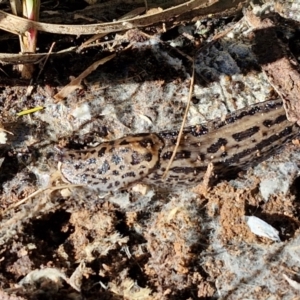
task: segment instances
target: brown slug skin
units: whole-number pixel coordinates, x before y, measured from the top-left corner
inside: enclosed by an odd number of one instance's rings
[[[287,142],[297,136],[299,132],[299,127],[286,119],[285,113],[281,100],[270,100],[265,102],[246,107],[228,115],[223,122],[219,118],[205,124],[185,128],[173,162],[165,180],[161,178],[172,155],[178,134],[178,130],[155,133],[146,133],[130,135],[110,142],[104,142],[96,147],[85,150],[73,151],[65,151],[62,156],[62,161],[60,170],[64,178],[71,183],[87,185],[91,188],[103,191],[112,191],[122,189],[135,182],[140,182],[167,189],[182,186],[188,186],[195,185],[201,181],[209,163],[214,163],[214,175],[219,178],[223,178],[255,165],[271,156]]]

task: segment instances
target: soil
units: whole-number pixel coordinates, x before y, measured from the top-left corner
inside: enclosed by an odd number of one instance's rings
[[[211,186],[172,188],[162,191],[155,186],[144,186],[142,182],[121,191],[105,193],[84,187],[69,186],[62,180],[57,167],[59,151],[69,149],[83,149],[130,134],[174,129],[180,127],[187,102],[194,57],[195,61],[195,86],[186,126],[205,122],[209,119],[221,118],[232,111],[259,102],[279,97],[255,58],[252,48],[255,42],[254,34],[241,13],[224,18],[205,18],[200,21],[179,25],[165,32],[161,24],[108,35],[80,51],[50,56],[46,63],[36,64],[32,81],[21,79],[17,65],[2,64],[0,71],[0,103],[2,128],[8,131],[0,144],[0,245],[0,299],[285,299],[298,299],[299,295],[300,155],[299,141],[296,139],[282,146],[282,151],[265,161],[226,180],[222,180]],[[300,26],[273,13],[277,36],[295,57],[299,59]],[[38,52],[47,52],[54,41],[55,51],[80,46],[90,38],[38,33]],[[77,13],[82,17],[88,4],[82,1],[57,3],[49,1],[42,6],[41,20],[46,19],[46,12],[52,10],[62,19],[64,14]],[[54,96],[72,80],[94,63],[112,54],[117,55],[85,77],[77,88],[58,101]],[[18,38],[1,31],[0,51],[4,53],[19,53]],[[257,217],[274,228],[257,225],[264,234],[258,235],[248,224],[249,217]],[[41,106],[43,110],[19,116],[22,111]],[[125,5],[118,7],[123,15],[133,7]],[[0,2],[0,9],[8,10],[8,2]],[[262,43],[255,46],[255,51],[266,50]],[[108,18],[118,18],[114,14]]]

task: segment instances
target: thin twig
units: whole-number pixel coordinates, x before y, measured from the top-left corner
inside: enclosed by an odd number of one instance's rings
[[[189,93],[188,100],[185,112],[179,132],[174,150],[168,164],[162,178],[166,180],[167,174],[175,157],[177,150],[179,146],[183,131],[186,121],[188,113],[190,106],[192,95],[194,83],[194,77],[195,69],[194,60],[193,62],[193,66],[192,75],[190,83],[190,88]]]
[[[77,187],[82,187],[86,185],[78,184],[66,184],[68,185],[64,185],[55,187],[49,187],[37,190],[28,196],[10,206],[2,212],[1,212],[0,216],[3,215],[9,211],[9,210],[17,208],[19,206],[35,196],[44,192],[47,190],[49,190],[53,191],[66,188]]]
[[[44,69],[45,65],[48,60],[50,55],[51,55],[54,45],[55,47],[55,43],[54,41],[51,45],[51,46],[45,58],[42,66],[41,67],[36,79],[37,82],[39,78]]]

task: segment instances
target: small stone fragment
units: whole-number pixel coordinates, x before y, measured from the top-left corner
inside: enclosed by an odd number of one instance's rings
[[[273,227],[264,221],[254,216],[245,216],[246,222],[250,229],[252,233],[253,233],[261,237],[265,237],[270,239],[274,241],[280,242],[279,232]]]

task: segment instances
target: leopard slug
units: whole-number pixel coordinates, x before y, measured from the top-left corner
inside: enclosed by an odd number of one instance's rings
[[[212,162],[214,167],[214,174],[220,178],[227,178],[248,167],[255,165],[271,156],[287,142],[298,135],[299,127],[286,119],[281,100],[272,100],[250,106],[227,115],[225,120],[216,119],[205,124],[185,128],[177,152],[166,179],[161,178],[172,155],[178,134],[178,130],[153,133],[144,133],[131,135],[112,141],[102,143],[96,147],[84,150],[66,151],[62,154],[62,159],[60,170],[63,177],[69,182],[76,184],[83,184],[104,191],[112,191],[125,188],[136,182],[141,182],[163,188],[194,185],[202,180],[207,168],[208,163]]]

